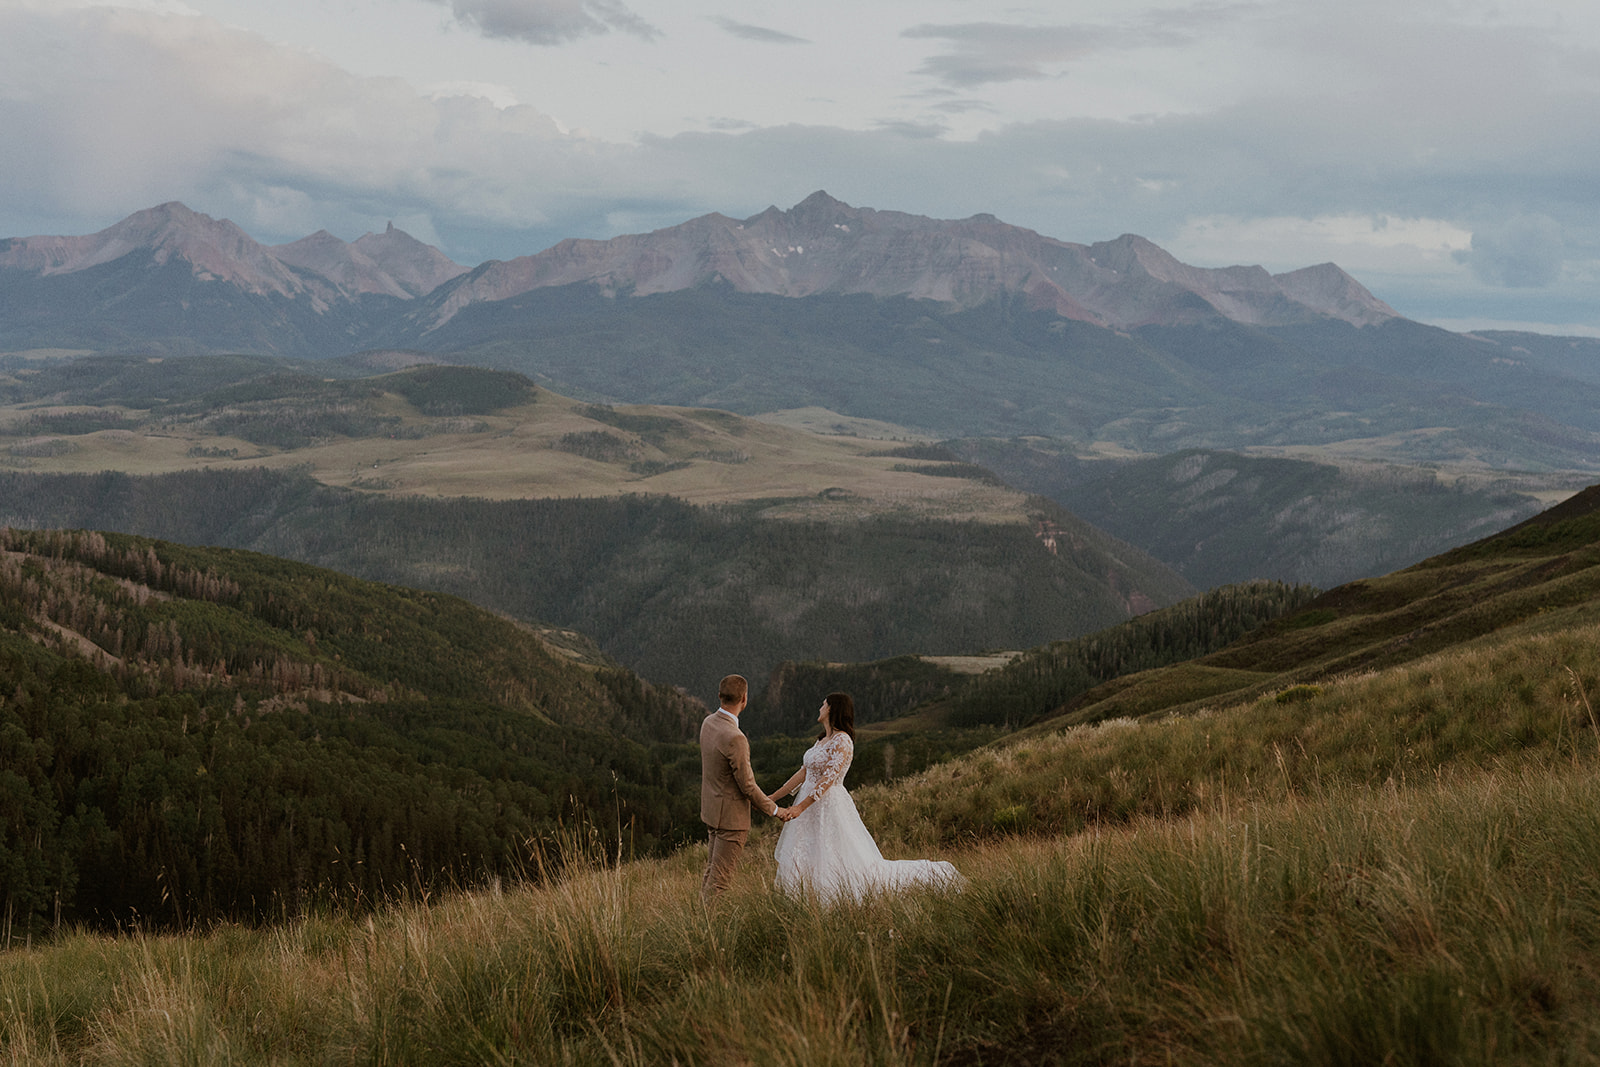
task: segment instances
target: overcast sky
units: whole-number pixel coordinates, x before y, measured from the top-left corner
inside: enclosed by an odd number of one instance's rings
[[[1259,263],[1276,272],[1334,260],[1407,316],[1456,328],[1495,326],[1600,336],[1600,4],[1590,0],[1257,0],[1178,0],[1139,6],[1136,0],[417,0],[0,0],[0,236],[92,233],[139,209],[176,199],[276,244],[325,228],[348,241],[391,221],[467,264],[535,252],[567,236],[603,237],[664,227],[713,210],[740,218],[823,189],[852,204],[953,219],[985,212],[1058,238],[1086,243],[1137,232],[1197,266]]]

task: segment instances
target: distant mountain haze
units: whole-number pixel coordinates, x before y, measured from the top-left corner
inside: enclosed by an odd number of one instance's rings
[[[314,272],[335,282],[349,294],[381,294],[406,299],[424,295],[451,279],[467,272],[466,268],[451,260],[435,247],[426,244],[395,228],[391,222],[383,234],[369,233],[349,244],[323,230],[293,243],[271,247],[270,253],[284,263]]]
[[[390,225],[385,234],[369,234],[349,244],[323,230],[293,243],[270,247],[261,245],[229,220],[215,220],[174,201],[136,213],[99,233],[78,237],[24,237],[0,241],[0,269],[36,273],[43,276],[70,274],[109,264],[141,252],[149,266],[163,266],[175,259],[188,264],[197,280],[223,282],[251,294],[327,299],[327,284],[347,298],[376,292],[405,299],[422,295],[468,269]],[[294,268],[314,274],[310,280]]]
[[[229,220],[215,220],[174,201],[136,213],[98,233],[79,237],[45,236],[13,238],[0,243],[0,268],[49,276],[76,273],[141,253],[154,265],[163,265],[175,258],[188,263],[198,279],[225,282],[249,292],[295,294],[306,288],[283,263]]]
[[[787,212],[774,207],[743,221],[713,213],[665,230],[602,241],[568,240],[536,255],[487,264],[452,285],[435,304],[434,328],[470,303],[508,298],[538,288],[588,282],[610,291],[649,295],[721,282],[740,292],[796,297],[862,293],[880,297],[902,296],[969,308],[1009,295],[1021,295],[1029,308],[1109,328],[1190,324],[1218,316],[1253,325],[1284,325],[1332,318],[1367,326],[1398,315],[1332,263],[1275,277],[1259,267],[1199,268],[1187,266],[1145,239],[1130,235],[1088,246],[1056,240],[982,214],[958,222],[853,207],[818,191]]]
[[[213,219],[174,202],[141,211],[98,233],[79,237],[23,237],[0,241],[0,348],[56,347],[180,354],[222,351],[326,357],[367,347],[359,340],[394,317],[394,309],[467,270],[438,251],[393,228],[346,243],[324,231],[282,247],[263,246],[230,221]]]
[[[741,292],[800,298],[821,294],[863,294],[933,301],[966,309],[1004,297],[1021,297],[1028,308],[1091,324],[1122,329],[1150,325],[1187,325],[1218,317],[1253,325],[1281,325],[1334,319],[1367,326],[1398,315],[1332,263],[1275,276],[1258,267],[1200,268],[1188,266],[1134,234],[1091,245],[1062,242],[981,214],[956,222],[850,206],[819,191],[786,212],[773,207],[744,221],[713,213],[664,230],[601,241],[570,239],[537,254],[468,269],[394,227],[348,243],[323,230],[286,245],[262,246],[229,220],[215,220],[175,202],[141,211],[98,233],[80,237],[38,236],[0,240],[0,274],[51,278],[116,265],[131,273],[183,263],[196,282],[219,283],[245,295],[307,302],[320,315],[373,294],[405,301],[433,295],[419,323],[424,332],[438,328],[469,304],[503,300],[540,288],[588,283],[609,294],[650,295],[721,283]],[[134,291],[137,280],[124,276],[120,284]]]

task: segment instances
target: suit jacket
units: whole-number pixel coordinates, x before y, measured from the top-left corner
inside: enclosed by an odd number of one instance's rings
[[[702,758],[701,819],[712,828],[747,831],[751,825],[750,805],[754,803],[769,815],[777,808],[757,786],[750,763],[749,743],[735,722],[719,711],[715,711],[703,721],[700,733],[700,746]]]

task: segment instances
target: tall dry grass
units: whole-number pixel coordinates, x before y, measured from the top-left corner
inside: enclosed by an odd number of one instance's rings
[[[894,855],[934,853],[954,860],[970,881],[962,893],[915,892],[829,908],[772,891],[771,826],[756,835],[734,888],[712,915],[697,903],[702,847],[656,861],[615,864],[593,854],[558,881],[415,901],[368,916],[323,915],[264,929],[222,928],[185,937],[62,935],[55,944],[0,955],[0,1062],[11,1064],[938,1064],[1133,1063],[1487,1064],[1600,1062],[1600,749],[1592,714],[1595,633],[1571,631],[1459,653],[1195,719],[1101,727],[975,756],[893,789],[863,791],[858,800]],[[1052,832],[1032,811],[1069,810],[1088,795],[1101,813],[1077,832]],[[1003,833],[994,820],[1000,803],[1023,811]]]
[[[1120,720],[994,746],[906,780],[861,791],[858,797],[864,817],[882,844],[910,851],[952,847],[962,842],[1019,833],[1054,835],[1145,817],[1173,817],[1211,808],[1221,795],[1264,800],[1344,785],[1375,785],[1432,777],[1440,768],[1516,766],[1524,762],[1567,762],[1600,756],[1600,724],[1591,704],[1600,694],[1600,626],[1593,625],[1480,641],[1397,668],[1271,693],[1248,704],[1162,720]]]
[[[1010,838],[952,854],[970,881],[963,893],[911,893],[831,908],[774,894],[766,849],[753,853],[728,897],[708,916],[695,897],[702,849],[659,861],[587,870],[549,886],[474,893],[394,908],[369,918],[317,918],[259,930],[227,929],[186,937],[65,936],[58,944],[0,957],[0,1031],[8,1064],[616,1063],[635,1064],[1229,1063],[1431,1063],[1590,1062],[1600,1055],[1600,778],[1591,761],[1583,765],[1442,774],[1427,782],[1219,805],[1210,811],[1059,838]]]

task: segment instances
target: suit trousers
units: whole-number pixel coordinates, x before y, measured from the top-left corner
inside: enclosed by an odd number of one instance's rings
[[[704,904],[709,907],[721,893],[731,885],[734,871],[748,838],[749,830],[734,830],[711,827],[709,831],[710,857],[703,879],[701,893]]]

